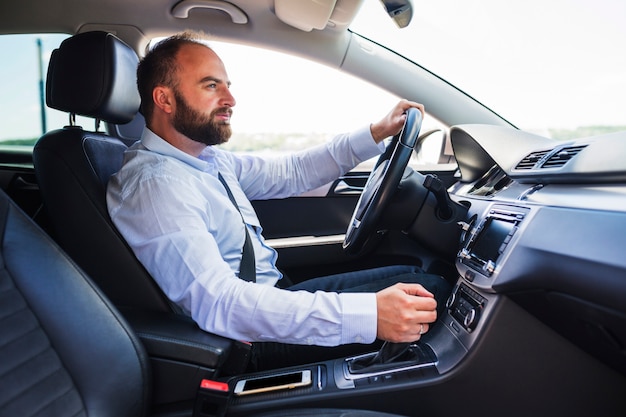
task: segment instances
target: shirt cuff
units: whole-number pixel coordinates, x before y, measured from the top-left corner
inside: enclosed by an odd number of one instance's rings
[[[341,344],[357,343],[368,344],[375,341],[377,333],[377,312],[376,297],[375,293],[346,293],[339,293],[342,304],[343,312]]]
[[[382,140],[378,145],[375,141],[371,133],[370,126],[368,125],[354,131],[350,135],[350,145],[355,155],[362,161],[367,160],[381,154],[385,148],[384,142]]]

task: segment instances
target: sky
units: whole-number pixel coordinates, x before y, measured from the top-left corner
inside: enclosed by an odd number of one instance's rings
[[[0,36],[0,52],[3,64],[0,68],[0,127],[0,139],[13,138],[27,138],[41,135],[39,80],[39,55],[35,36],[19,35],[11,35],[9,36]],[[44,78],[51,50],[57,46],[65,36],[59,35],[42,35],[42,42],[43,74]],[[52,125],[56,120],[56,127],[66,124],[68,116],[63,114],[56,114]],[[47,115],[52,116],[53,111],[46,111]]]
[[[379,0],[366,0],[354,29],[391,46],[459,87],[521,128],[538,130],[548,128],[573,128],[585,125],[626,125],[626,112],[623,105],[626,89],[626,0],[464,0],[414,1],[414,18],[409,28],[399,29],[386,17]],[[333,71],[317,64],[314,68],[279,54],[268,57],[233,46],[225,49],[215,45],[226,64],[237,103],[232,127],[244,132],[276,130],[315,130],[321,117],[327,130],[341,131],[383,116],[397,99],[381,91],[370,91],[366,99],[362,98],[363,85],[356,79],[330,77]],[[0,52],[3,57],[0,69],[0,124],[0,139],[15,137],[34,137],[40,135],[38,54],[34,37],[8,40],[0,36]],[[42,37],[44,73],[51,50],[61,41],[60,35],[46,35]],[[68,116],[48,109],[48,130],[66,124]],[[297,84],[299,100],[287,99],[275,92],[281,89],[291,91],[290,83]],[[277,74],[274,68],[288,68],[287,73]]]
[[[404,36],[398,36],[389,22],[379,21],[374,24],[375,2],[367,2],[369,17],[354,29],[358,31],[377,33],[382,40],[495,110],[518,126],[527,128],[548,126],[569,128],[592,124],[609,124],[626,125],[626,113],[623,103],[626,91],[626,1],[622,0],[445,0],[429,1],[413,0],[415,12],[411,26],[401,30]]]

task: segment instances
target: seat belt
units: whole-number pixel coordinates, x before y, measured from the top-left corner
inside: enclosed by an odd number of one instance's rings
[[[246,224],[240,209],[230,189],[222,175],[218,172],[218,178],[223,185],[232,203],[240,213],[243,223],[246,235],[244,245],[242,251],[242,257],[240,265],[239,278],[245,280],[245,281],[256,282],[256,265],[254,251],[247,224]]]

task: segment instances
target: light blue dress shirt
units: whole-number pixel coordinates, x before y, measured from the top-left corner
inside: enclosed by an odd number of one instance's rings
[[[261,226],[249,200],[290,197],[327,184],[362,162],[380,153],[383,146],[375,144],[369,129],[365,127],[350,134],[339,135],[328,143],[285,157],[263,158],[233,154],[213,146],[206,148],[198,158],[182,152],[146,128],[140,140],[126,151],[123,168],[110,179],[107,191],[108,210],[113,221],[136,255],[167,296],[195,320],[204,330],[238,340],[262,341],[329,346],[350,343],[371,343],[375,340],[377,325],[376,299],[374,294],[359,294],[294,291],[281,290],[274,286],[282,276],[275,265],[277,254],[263,239]],[[256,284],[238,278],[245,233],[242,215],[251,234],[256,260]],[[240,208],[241,215],[232,203],[217,176],[219,171],[225,179]]]

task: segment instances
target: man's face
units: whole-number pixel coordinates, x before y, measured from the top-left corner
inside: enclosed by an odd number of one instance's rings
[[[230,83],[224,65],[217,55],[210,49],[202,45],[188,45],[181,48],[177,56],[179,67],[177,71],[178,79],[178,84],[173,90],[175,101],[175,108],[171,121],[172,125],[176,130],[192,140],[208,145],[214,145],[227,142],[231,135],[230,119],[235,101],[229,89]]]
[[[179,91],[176,88],[173,93],[176,100],[176,110],[172,120],[173,127],[182,134],[193,140],[210,146],[226,143],[229,139],[232,133],[230,125],[230,116],[233,110],[229,107],[223,107],[214,110],[208,115],[194,109],[190,106]],[[228,118],[223,116],[227,114]]]

